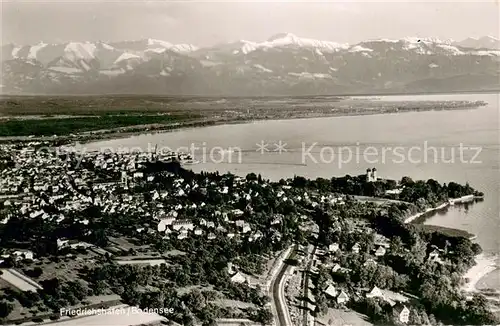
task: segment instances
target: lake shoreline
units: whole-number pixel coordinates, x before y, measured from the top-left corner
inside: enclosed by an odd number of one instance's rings
[[[488,255],[488,256],[482,253],[475,257],[475,265],[470,268],[463,276],[465,282],[460,289],[468,293],[478,293],[481,291],[477,288],[477,284],[485,277],[499,268],[497,262],[498,256],[494,255]]]
[[[427,214],[434,212],[438,212],[456,204],[462,204],[474,201],[476,199],[483,198],[482,196],[480,197],[473,195],[467,195],[457,198],[452,198],[438,206],[431,208],[429,208],[422,212],[417,213],[406,218],[404,221],[405,224],[411,223],[421,217]]]

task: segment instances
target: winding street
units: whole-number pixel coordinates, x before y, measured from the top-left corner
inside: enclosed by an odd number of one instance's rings
[[[276,275],[271,284],[270,290],[272,291],[273,308],[273,312],[275,319],[275,326],[292,326],[289,310],[286,303],[284,287],[286,282],[286,272],[290,266],[283,261],[282,265]],[[290,253],[284,260],[289,259],[295,253],[295,247]]]

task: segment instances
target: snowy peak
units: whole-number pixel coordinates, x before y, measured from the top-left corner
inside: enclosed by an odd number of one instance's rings
[[[299,37],[294,34],[290,33],[281,33],[273,36],[264,42],[258,43],[254,42],[242,41],[246,43],[243,48],[243,52],[247,53],[255,50],[259,48],[280,48],[293,47],[300,48],[317,49],[321,51],[328,52],[336,52],[341,49],[346,49],[349,47],[348,44],[341,44],[336,42],[319,40]]]
[[[443,40],[438,38],[430,37],[407,37],[401,40],[404,42],[417,44],[415,43],[426,44],[437,44],[435,43],[444,44],[452,44],[454,40],[449,39]]]
[[[165,48],[170,48],[174,45],[170,43],[165,41],[154,39],[147,39],[147,45],[150,46],[157,46]]]
[[[159,53],[163,52],[166,50],[168,50],[180,53],[187,53],[195,51],[199,48],[191,44],[173,44],[165,41],[154,39],[147,39],[147,49],[144,50],[147,51]]]
[[[130,53],[125,52],[119,56],[115,61],[114,64],[116,64],[122,61],[138,59],[142,58],[140,56]]]
[[[180,53],[186,53],[193,52],[199,49],[195,46],[191,44],[175,44],[169,49],[172,51]]]
[[[498,38],[491,36],[485,36],[480,38],[476,38],[470,37],[460,42],[456,42],[455,44],[463,47],[478,49],[494,49],[499,50],[500,48],[500,41]]]
[[[406,37],[402,39],[379,39],[362,42],[358,44],[365,48],[375,48],[379,51],[386,53],[388,51],[393,52],[397,52],[422,55],[437,55],[437,54],[449,56],[466,55],[472,53],[450,39],[445,40],[437,38],[427,37]]]
[[[141,55],[146,52],[155,53],[162,53],[167,50],[176,52],[181,53],[187,53],[198,50],[196,46],[189,44],[175,44],[165,41],[157,39],[148,38],[148,39],[137,40],[129,41],[125,41],[110,43],[110,45],[119,50]]]
[[[350,48],[349,47],[349,52],[353,53],[360,52],[373,52],[374,50],[370,48],[364,47],[360,45],[356,45]]]
[[[267,42],[271,42],[282,39],[287,39],[285,38],[292,39],[300,39],[295,34],[289,33],[278,33],[274,35],[267,39]]]
[[[76,60],[81,59],[89,61],[95,59],[95,53],[97,48],[95,44],[88,42],[84,43],[74,42],[69,42],[64,49],[66,57],[71,60]]]
[[[454,41],[450,39],[444,40],[438,38],[430,37],[404,37],[406,38],[398,39],[384,39],[386,38],[379,39],[367,40],[366,43],[374,42],[372,43],[397,43],[416,44],[414,45],[421,44],[429,45],[434,44],[452,44]]]

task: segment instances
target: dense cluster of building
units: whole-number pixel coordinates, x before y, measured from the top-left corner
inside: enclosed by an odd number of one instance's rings
[[[168,189],[155,187],[150,191],[145,191],[143,185],[154,183],[158,173],[143,173],[144,165],[153,158],[151,153],[71,152],[60,150],[42,150],[44,143],[34,142],[23,145],[1,145],[0,150],[2,161],[8,167],[0,171],[0,204],[10,212],[0,222],[6,224],[14,212],[26,218],[40,218],[60,223],[70,216],[83,225],[88,225],[89,221],[86,217],[76,214],[92,206],[100,208],[103,213],[134,216],[141,215],[148,222],[136,226],[137,233],[159,233],[166,239],[173,237],[181,240],[190,237],[203,237],[210,241],[221,236],[252,242],[264,236],[262,231],[254,228],[250,223],[242,218],[244,212],[239,209],[218,209],[211,212],[212,220],[201,218],[193,220],[186,216],[195,215],[187,213],[204,208],[205,202],[193,203],[185,199],[187,194],[198,189],[217,191],[222,195],[227,195],[229,190],[223,181],[219,184],[207,180],[204,184],[188,182],[167,172],[159,172],[174,179]],[[284,185],[275,195],[281,201],[303,200],[312,201],[314,206],[324,202],[333,203],[341,203],[345,198],[331,195],[313,199],[307,192],[290,199],[286,193],[292,186]],[[231,191],[232,198],[229,204],[233,204],[242,199],[249,201],[260,194],[244,186],[249,180],[239,177],[235,177]],[[281,235],[279,231],[283,216],[275,214],[271,223],[275,230],[273,236],[279,241]],[[150,197],[150,201],[145,200],[145,193]],[[252,211],[250,203],[246,209]],[[55,209],[45,209],[50,206]]]
[[[156,237],[181,240],[192,237],[213,240],[219,237],[241,241],[253,242],[265,236],[262,230],[245,218],[253,210],[251,201],[260,195],[259,191],[254,191],[247,185],[258,181],[234,176],[230,190],[226,179],[216,183],[207,178],[200,182],[184,180],[181,176],[166,172],[146,173],[144,167],[153,157],[151,153],[72,152],[39,150],[44,143],[30,143],[23,145],[0,145],[0,163],[4,168],[0,169],[0,208],[7,212],[0,222],[5,225],[14,214],[27,218],[39,218],[60,223],[70,216],[74,222],[87,226],[90,222],[85,216],[79,213],[90,207],[98,207],[104,214],[116,214],[120,216],[141,216],[133,227],[137,235],[149,234]],[[357,296],[382,299],[398,310],[399,322],[408,323],[410,310],[402,304],[404,300],[395,300],[387,295],[387,291],[374,287],[369,291],[355,293],[330,281],[320,292],[339,305],[344,305]],[[323,258],[341,254],[358,255],[365,244],[357,242],[349,246],[335,242],[311,255],[310,262],[311,272],[315,273],[320,268],[328,267],[332,273],[350,273],[349,268],[340,264],[339,260]],[[291,185],[286,182],[273,190],[273,195],[278,202],[306,202],[313,207],[320,205],[343,205],[347,197],[338,194],[320,195],[307,191],[290,191]],[[376,266],[390,249],[389,240],[366,226],[357,226],[353,232],[369,234],[374,237],[374,246],[363,266]],[[203,200],[195,202],[187,199],[192,191],[215,192],[230,199],[227,205],[213,208],[208,214],[194,218],[196,211],[206,208],[207,204]],[[227,269],[232,282],[256,286],[260,282],[239,270],[237,266],[230,264]],[[280,241],[284,216],[280,214],[271,214],[267,237]],[[34,260],[34,254],[29,250],[10,249],[6,251],[0,248],[0,263],[7,258]],[[60,238],[57,242],[58,247],[87,247],[87,243]],[[366,170],[366,182],[374,182],[378,180],[375,168]],[[428,261],[441,262],[440,253],[438,248],[428,255]],[[315,298],[306,290],[311,312],[316,310]],[[170,183],[161,187],[156,184],[156,178],[169,177]],[[245,211],[233,207],[242,200],[248,203]],[[306,216],[302,216],[301,228],[309,228],[306,223],[312,223]],[[338,218],[331,228],[342,233]],[[258,187],[269,187],[268,183],[263,182]]]

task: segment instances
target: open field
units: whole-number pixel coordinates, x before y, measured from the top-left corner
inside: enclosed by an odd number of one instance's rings
[[[75,134],[84,131],[92,131],[140,125],[163,124],[169,124],[192,120],[199,117],[192,115],[184,115],[180,114],[176,115],[165,114],[159,115],[109,115],[80,117],[40,119],[11,119],[6,121],[0,122],[0,136],[16,136],[31,135],[40,136],[63,135]]]
[[[37,263],[29,267],[24,268],[27,270],[37,267],[41,268],[43,272],[36,280],[39,282],[56,277],[60,280],[65,281],[71,281],[76,279],[80,279],[78,271],[85,267],[89,267],[90,268],[96,265],[96,260],[98,256],[89,251],[89,253],[84,255],[82,254],[72,258],[68,257],[62,257],[57,261],[53,261],[46,259],[41,263]]]
[[[439,232],[452,237],[463,237],[469,239],[475,236],[471,233],[463,230],[438,226],[430,225],[418,224],[414,224],[416,227],[421,229],[426,232],[430,233],[435,232]]]
[[[0,116],[44,116],[48,117],[56,115],[68,115],[73,116],[77,115],[128,114],[132,114],[175,113],[181,111],[185,111],[188,104],[197,100],[205,101],[209,99],[204,99],[176,97],[150,96],[0,96]]]
[[[115,260],[116,263],[120,265],[147,265],[154,266],[163,264],[167,264],[167,261],[164,259],[134,259],[130,260]]]
[[[373,325],[366,320],[366,316],[364,316],[354,311],[350,310],[335,309],[329,308],[327,314],[319,318],[315,318],[315,326],[342,326],[346,325],[365,326]]]
[[[251,303],[235,300],[223,299],[219,299],[221,300],[214,301],[215,304],[222,307],[236,308],[241,309],[245,309],[252,308],[256,309],[256,305]]]
[[[261,324],[253,322],[247,319],[217,319],[216,321],[217,325],[224,326],[239,326],[243,325],[248,326],[260,326]]]
[[[43,288],[38,284],[32,280],[18,272],[13,269],[2,269],[1,272],[0,278],[22,291],[30,291],[35,292],[39,289]]]

